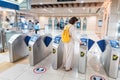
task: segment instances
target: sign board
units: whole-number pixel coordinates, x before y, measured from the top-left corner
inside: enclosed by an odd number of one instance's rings
[[[3,0],[5,1],[15,3],[19,4],[23,2],[25,0]]]
[[[38,67],[34,69],[33,68],[33,72],[37,74],[45,73],[46,72],[46,68],[44,67]]]
[[[57,0],[57,2],[61,2],[70,1],[77,1],[75,0]]]
[[[32,0],[24,0],[20,5],[19,3],[20,9],[21,10],[26,10],[31,9],[31,6],[30,1]]]

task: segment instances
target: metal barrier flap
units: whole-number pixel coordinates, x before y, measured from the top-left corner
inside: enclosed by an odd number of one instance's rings
[[[44,42],[46,46],[47,48],[52,40],[52,38],[48,36],[47,35],[44,39]]]
[[[101,51],[104,52],[106,48],[106,44],[105,40],[99,40],[101,41],[97,41],[97,43]]]
[[[32,38],[30,36],[26,36],[24,40],[27,46],[29,45],[28,42],[29,44],[29,40]]]
[[[88,42],[88,50],[92,49],[91,48],[95,42],[96,41],[94,41],[91,39],[89,39]]]

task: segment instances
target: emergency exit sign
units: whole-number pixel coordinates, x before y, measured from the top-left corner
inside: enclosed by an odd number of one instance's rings
[[[77,1],[75,0],[56,0],[59,2],[70,1]]]

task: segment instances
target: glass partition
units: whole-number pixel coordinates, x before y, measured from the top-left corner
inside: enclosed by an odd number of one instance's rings
[[[83,22],[83,31],[86,31],[87,27],[87,21],[86,17],[84,17]]]
[[[64,28],[65,23],[64,25],[64,19],[62,17],[60,20],[60,29],[63,30]]]
[[[8,9],[0,7],[0,27],[4,28],[5,29],[13,29],[11,28],[18,26],[14,24],[18,23],[17,22],[16,18],[16,14],[15,10]]]
[[[49,17],[48,22],[49,29],[52,29],[52,19],[50,18]]]
[[[69,18],[67,16],[65,23],[66,26],[69,22]]]
[[[78,23],[77,21],[76,26],[79,30],[81,27],[81,20],[82,19],[78,18]]]
[[[59,29],[59,23],[57,18],[55,18],[54,21],[54,29]]]

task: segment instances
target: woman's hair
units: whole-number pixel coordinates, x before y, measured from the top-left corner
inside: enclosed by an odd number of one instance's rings
[[[76,17],[72,17],[69,21],[70,24],[74,25],[76,21],[77,23],[78,19]]]

